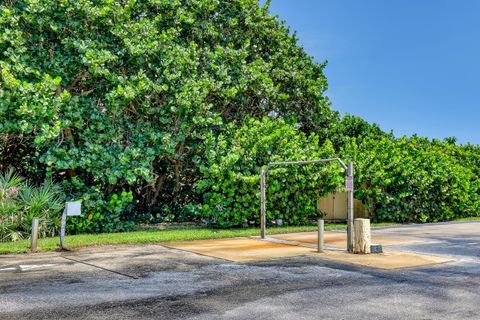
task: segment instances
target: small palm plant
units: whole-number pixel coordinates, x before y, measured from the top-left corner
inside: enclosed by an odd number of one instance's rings
[[[14,241],[27,238],[31,231],[31,226],[33,218],[39,218],[39,237],[54,236],[57,232],[60,220],[60,213],[63,206],[63,194],[61,188],[49,179],[46,179],[43,184],[37,187],[30,184],[15,173],[13,169],[10,169],[0,174],[0,241]]]
[[[12,199],[18,196],[20,190],[24,183],[24,179],[17,174],[15,172],[13,168],[9,168],[6,172],[0,174],[0,201]]]
[[[63,197],[61,188],[57,184],[53,183],[50,179],[46,179],[42,185],[38,187],[36,187],[26,184],[19,194],[19,200],[20,204],[23,208],[23,216],[24,222],[21,229],[30,231],[33,218],[40,218],[39,227],[39,236],[43,237],[50,236],[54,236],[60,224],[60,213],[63,207]]]
[[[22,210],[16,200],[24,184],[24,179],[17,175],[11,167],[6,172],[0,173],[0,241],[15,241],[23,238],[23,234],[21,231],[21,220],[17,217]]]

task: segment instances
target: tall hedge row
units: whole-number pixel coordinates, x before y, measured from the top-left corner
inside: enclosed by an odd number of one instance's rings
[[[414,136],[410,138],[389,139],[385,138],[379,139],[375,138],[353,139],[346,144],[343,151],[344,156],[353,159],[355,163],[356,182],[358,187],[356,197],[364,202],[370,210],[374,220],[381,221],[406,222],[434,222],[472,216],[480,216],[480,179],[478,167],[478,162],[480,155],[478,147],[462,146],[436,140],[431,141],[427,139]]]

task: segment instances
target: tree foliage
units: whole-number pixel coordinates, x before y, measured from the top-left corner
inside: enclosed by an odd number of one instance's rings
[[[362,200],[370,209],[374,219],[380,221],[411,222],[435,222],[470,216],[480,216],[480,178],[477,165],[479,157],[478,149],[473,153],[471,148],[414,136],[410,138],[403,137],[398,139],[374,139],[370,138],[360,139],[352,139],[343,150],[344,156],[355,160],[356,183],[358,187],[356,197]]]
[[[35,171],[34,177],[48,175],[70,182],[70,192],[104,194],[107,202],[110,195],[126,190],[132,190],[140,208],[154,207],[166,204],[174,206],[192,201],[195,196],[191,189],[199,175],[193,159],[201,153],[203,143],[209,131],[222,132],[226,123],[241,122],[248,116],[260,118],[272,112],[287,119],[294,118],[303,132],[316,132],[321,140],[325,140],[338,114],[329,109],[329,101],[324,95],[327,85],[323,70],[325,65],[314,62],[298,44],[296,36],[255,0],[118,0],[13,0],[1,2],[0,11],[0,133],[4,142],[0,147],[11,146],[18,138],[27,143],[18,154],[26,150],[27,155],[20,158],[0,158],[3,166],[13,165]]]
[[[350,142],[351,138],[359,139],[363,139],[368,137],[377,139],[386,138],[394,139],[393,133],[387,133],[382,130],[377,124],[372,124],[368,122],[362,118],[358,116],[351,115],[347,113],[339,121],[334,123],[330,136],[336,150],[340,150],[343,147]]]
[[[203,178],[198,184],[198,191],[204,196],[204,203],[201,211],[203,219],[220,226],[243,226],[259,222],[260,198],[259,178],[260,168],[271,162],[306,160],[312,160],[335,157],[335,152],[329,140],[323,146],[319,146],[319,137],[315,134],[307,135],[282,120],[265,118],[261,120],[248,119],[247,123],[238,128],[233,126],[224,134],[208,139],[206,165],[202,166],[201,171]],[[343,180],[343,169],[336,163],[327,163],[302,166],[280,167],[272,167],[267,175],[267,219],[269,223],[276,219],[281,219],[288,224],[298,224],[305,223],[320,214],[317,209],[318,197],[334,190]]]

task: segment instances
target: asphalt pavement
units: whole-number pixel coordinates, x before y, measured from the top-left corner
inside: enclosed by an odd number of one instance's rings
[[[421,239],[421,242],[392,247],[398,250],[452,257],[451,262],[418,268],[386,270],[339,263],[310,255],[244,263],[234,263],[220,259],[155,245],[87,248],[74,252],[0,256],[0,319],[480,319],[480,222],[468,222],[394,227],[375,229],[373,233],[394,236],[406,236]]]

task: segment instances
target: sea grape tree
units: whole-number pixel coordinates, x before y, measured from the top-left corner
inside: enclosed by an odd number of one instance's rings
[[[191,201],[197,195],[192,191],[198,176],[198,169],[193,159],[203,152],[207,133],[222,133],[227,123],[242,123],[247,116],[259,118],[272,113],[295,122],[303,133],[316,132],[321,142],[325,141],[337,116],[324,94],[327,84],[323,71],[325,64],[316,63],[305,52],[289,29],[256,0],[17,0],[7,0],[0,5],[0,148],[16,145],[15,141],[24,141],[15,150],[20,157],[0,157],[1,166],[21,166],[34,177],[48,175],[67,182],[73,192],[93,192],[108,195],[125,190],[132,190],[140,206],[153,207],[165,204],[174,206]]]

